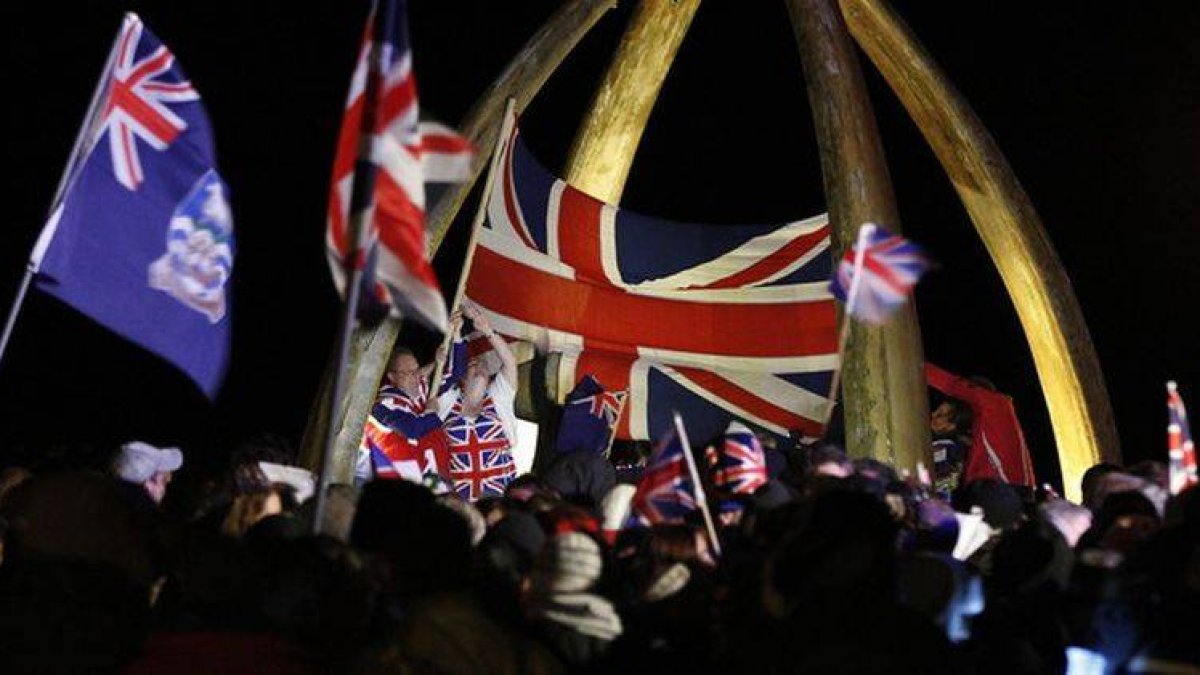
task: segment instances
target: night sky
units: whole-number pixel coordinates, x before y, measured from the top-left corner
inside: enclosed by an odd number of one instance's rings
[[[334,141],[368,2],[221,1],[217,2],[78,2],[49,13],[42,2],[9,7],[5,45],[9,109],[16,119],[5,142],[7,220],[0,249],[0,306],[8,307],[124,10],[134,10],[170,49],[201,94],[214,125],[221,172],[231,189],[238,249],[233,285],[234,337],[231,372],[214,406],[182,375],[48,297],[32,292],[0,372],[0,447],[9,453],[44,453],[57,444],[88,442],[101,449],[131,437],[183,446],[193,458],[218,458],[232,440],[266,430],[299,440],[332,343],[338,304],[323,257],[324,212]],[[1127,459],[1164,458],[1164,379],[1176,378],[1192,407],[1200,406],[1195,312],[1200,276],[1194,261],[1200,248],[1200,3],[1062,2],[951,3],[904,0],[896,7],[962,91],[999,144],[1036,206],[1070,275],[1099,353]],[[819,163],[796,45],[782,1],[709,0],[701,7],[666,83],[636,158],[622,204],[650,215],[716,223],[792,221],[824,210]],[[1057,476],[1049,422],[1024,337],[1002,285],[946,177],[898,102],[863,58],[905,228],[940,264],[916,291],[927,358],[959,373],[985,375],[1014,397],[1041,477]],[[552,1],[466,2],[415,0],[409,12],[422,108],[429,115],[454,124],[557,5]],[[533,102],[522,123],[527,141],[547,166],[561,168],[570,141],[635,3],[610,11]],[[466,232],[459,228],[436,261],[445,286],[452,289]]]

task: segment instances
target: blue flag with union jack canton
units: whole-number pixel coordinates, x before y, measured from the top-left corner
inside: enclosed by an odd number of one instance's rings
[[[869,223],[870,230],[864,235],[865,245],[862,260],[862,273],[855,291],[855,297],[851,303],[848,296],[854,280],[857,244],[847,250],[830,285],[831,292],[845,304],[852,315],[863,322],[877,324],[884,322],[907,301],[909,293],[929,266],[928,260],[916,244]]]
[[[217,173],[212,131],[198,94],[176,63],[173,54],[132,14],[127,14],[100,84],[98,102],[81,132],[81,151],[68,168],[66,187],[39,239],[31,259],[38,287],[113,331],[166,359],[187,374],[211,398],[216,396],[227,367],[230,333],[228,286],[233,267],[234,239],[227,189]]]
[[[567,396],[556,442],[557,452],[566,453],[579,451],[600,454],[606,450],[624,404],[627,392],[607,392],[593,376],[587,374]]]
[[[695,498],[696,490],[683,453],[691,451],[684,446],[678,432],[672,427],[657,445],[649,464],[641,478],[631,503],[631,510],[627,526],[637,526],[646,527],[659,524],[683,522],[690,513],[698,508]]]

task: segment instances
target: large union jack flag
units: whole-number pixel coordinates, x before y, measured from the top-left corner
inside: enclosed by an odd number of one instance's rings
[[[864,322],[878,324],[885,322],[891,314],[905,303],[911,290],[929,266],[928,260],[917,245],[876,225],[869,223],[862,226],[858,243],[848,248],[839,265],[837,273],[830,283],[832,293],[846,304],[850,314]],[[856,282],[854,278],[859,242],[863,247],[860,278]],[[852,290],[854,297],[850,299]]]
[[[512,134],[500,143],[497,175],[467,283],[466,295],[484,310],[498,332],[558,355],[558,396],[591,373],[610,389],[630,391],[617,431],[619,439],[659,438],[672,424],[672,409],[687,418],[689,437],[706,440],[721,432],[732,416],[777,435],[819,435],[832,369],[836,361],[836,312],[827,287],[830,270],[828,222],[824,215],[782,225],[711,226],[650,218],[597,200],[550,174],[527,150],[514,123]]]
[[[450,477],[459,496],[472,502],[487,496],[503,496],[507,486],[516,476],[516,466],[510,450],[511,444],[505,433],[503,424],[489,395],[485,400],[481,412],[474,418],[465,417],[462,413],[461,400],[455,403],[446,418],[444,428],[450,452]]]
[[[383,0],[372,7],[352,81],[338,142],[330,193],[326,250],[336,285],[344,289],[351,213],[361,213],[370,218],[354,261],[364,267],[364,302],[389,306],[395,315],[409,315],[434,328],[446,330],[447,314],[441,292],[426,253],[424,228],[425,206],[425,182],[462,180],[469,170],[473,149],[465,139],[442,125],[420,123],[416,82],[413,74],[405,8],[401,0]]]
[[[647,467],[640,480],[632,500],[628,526],[648,527],[653,525],[684,522],[687,516],[698,508],[696,498],[696,487],[691,477],[684,453],[689,451],[673,425],[658,443]]]
[[[1167,382],[1169,422],[1168,429],[1169,469],[1169,484],[1171,493],[1176,494],[1198,483],[1196,453],[1191,435],[1185,406],[1174,381]]]

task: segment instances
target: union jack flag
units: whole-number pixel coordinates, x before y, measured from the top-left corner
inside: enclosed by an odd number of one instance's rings
[[[613,392],[605,390],[593,376],[587,374],[568,395],[560,423],[556,447],[559,452],[583,451],[601,453],[607,449],[612,432],[627,396],[627,392]]]
[[[455,403],[447,416],[444,426],[450,454],[450,477],[459,496],[471,502],[486,496],[503,496],[507,486],[516,476],[516,466],[510,450],[510,442],[505,433],[503,424],[496,411],[490,395],[485,400],[481,411],[473,420],[462,415],[461,400]]]
[[[145,179],[137,139],[159,152],[166,150],[188,127],[187,123],[165,104],[200,100],[199,94],[174,66],[175,58],[165,45],[158,44],[139,58],[136,53],[142,42],[143,24],[132,14],[126,17],[116,45],[112,69],[98,117],[95,138],[107,133],[114,175],[120,185],[131,191],[136,191]]]
[[[364,302],[390,308],[394,315],[410,315],[431,327],[446,331],[448,318],[441,292],[426,253],[424,228],[426,180],[461,180],[466,174],[474,150],[467,141],[444,126],[419,124],[416,80],[413,75],[405,9],[401,0],[383,0],[372,7],[353,77],[337,148],[330,196],[326,245],[330,266],[339,289],[344,288],[351,213],[361,213],[370,218],[353,262],[364,267]]]
[[[1169,485],[1171,494],[1177,494],[1198,483],[1196,454],[1192,439],[1185,406],[1174,381],[1168,381],[1167,386],[1168,397],[1167,401],[1169,417],[1168,434],[1169,466]]]
[[[928,261],[917,245],[897,235],[892,234],[873,224],[863,224],[858,241],[863,245],[861,278],[856,281],[854,277],[859,243],[848,249],[839,265],[837,275],[829,282],[832,293],[846,304],[848,313],[865,322],[877,324],[885,322],[893,312],[905,303],[911,290],[928,267]]]
[[[646,469],[639,482],[631,503],[631,510],[627,526],[647,527],[659,524],[680,523],[693,511],[697,509],[696,487],[691,477],[684,453],[690,451],[683,443],[678,431],[672,426],[658,444]]]
[[[658,439],[672,425],[672,409],[687,418],[689,437],[712,438],[734,417],[784,438],[794,429],[808,436],[819,436],[836,350],[835,308],[827,287],[830,269],[828,224],[825,215],[782,225],[711,226],[654,219],[600,202],[552,175],[528,152],[514,123],[512,134],[500,142],[497,175],[467,281],[466,296],[484,310],[498,332],[558,355],[558,400],[588,373],[613,390],[630,392],[616,431],[619,439]]]
[[[752,430],[737,421],[732,421],[728,427],[719,447],[710,447],[707,454],[713,485],[721,492],[727,495],[750,495],[768,482],[768,476],[764,452],[761,443]]]

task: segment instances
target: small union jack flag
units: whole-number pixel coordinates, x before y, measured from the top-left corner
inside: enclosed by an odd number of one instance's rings
[[[130,14],[125,21],[117,43],[111,73],[99,113],[94,139],[107,133],[114,175],[121,185],[131,191],[136,191],[145,179],[137,138],[156,151],[165,151],[188,127],[187,123],[166,104],[196,101],[201,97],[175,66],[175,58],[165,45],[157,44],[137,58],[139,48],[142,44],[143,24]]]
[[[469,501],[474,502],[486,496],[503,496],[507,486],[516,476],[516,466],[510,450],[510,443],[490,395],[485,399],[482,410],[473,419],[463,415],[461,401],[456,402],[445,420],[444,427],[450,454],[450,477],[459,496]]]
[[[750,495],[767,483],[768,477],[764,451],[758,438],[750,429],[740,422],[732,421],[726,431],[720,448],[710,447],[707,453],[713,484],[721,492],[727,495]]]
[[[697,509],[696,490],[683,454],[690,451],[684,445],[678,432],[673,427],[658,443],[649,465],[640,480],[632,501],[628,526],[647,527],[658,524],[683,522],[688,514]]]
[[[1174,381],[1168,381],[1167,386],[1167,401],[1169,417],[1168,434],[1169,466],[1169,478],[1170,492],[1175,495],[1198,482],[1196,453],[1191,435],[1185,406]]]
[[[627,391],[612,392],[605,390],[594,376],[586,375],[567,396],[556,444],[557,451],[564,453],[579,451],[601,453],[606,450],[624,407]]]
[[[830,282],[830,291],[845,304],[847,313],[864,322],[876,324],[885,322],[891,314],[905,303],[911,290],[929,266],[928,260],[917,245],[874,224],[867,223],[862,226],[856,245],[846,251],[835,275]],[[856,275],[857,268],[861,268],[861,275]]]

